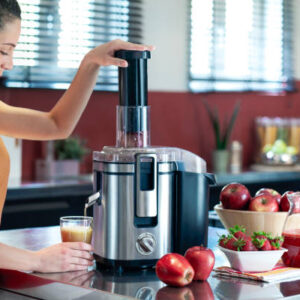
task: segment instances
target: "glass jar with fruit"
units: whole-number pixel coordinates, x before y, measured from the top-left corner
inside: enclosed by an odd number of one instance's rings
[[[298,118],[291,118],[290,120],[290,124],[289,141],[289,145],[293,147],[294,147],[294,151],[295,153],[299,153],[300,147],[300,119]]]
[[[300,192],[288,192],[284,194],[285,197],[283,205],[285,210],[289,209],[289,214],[286,221],[284,228],[283,233],[284,240],[283,247],[289,250],[283,255],[282,259],[286,266],[300,268]]]
[[[257,162],[259,163],[271,165],[290,165],[294,164],[298,161],[298,157],[300,141],[300,119],[294,118],[279,118],[259,117],[255,119],[256,126],[256,130],[258,142],[258,149]]]

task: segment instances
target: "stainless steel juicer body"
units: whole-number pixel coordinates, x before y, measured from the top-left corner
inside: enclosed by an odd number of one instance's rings
[[[173,225],[172,227],[174,206],[175,165],[171,163],[161,163],[157,164],[157,156],[153,153],[144,154],[142,153],[136,154],[136,163],[113,163],[97,160],[101,153],[94,152],[94,190],[101,190],[101,199],[94,207],[94,245],[96,257],[104,264],[134,266],[142,266],[140,267],[152,266],[156,260],[166,253],[171,251],[172,247]],[[143,160],[150,160],[146,162],[153,169],[153,173],[148,176],[154,177],[149,180],[154,183],[148,190],[140,184],[144,176],[143,169]]]
[[[186,247],[202,244],[206,244],[207,233],[208,183],[206,179],[206,165],[202,159],[187,151],[175,148],[155,148],[127,149],[105,147],[103,152],[93,152],[94,188],[94,192],[99,192],[100,196],[97,202],[93,207],[94,225],[93,243],[96,259],[100,264],[116,267],[152,267],[160,257],[169,252],[184,252]],[[198,158],[193,164],[183,163],[182,154],[187,154],[194,159]],[[189,172],[189,168],[198,169],[198,173]],[[184,167],[186,171],[179,171]],[[180,154],[181,158],[176,159]],[[187,199],[184,195],[188,195]]]

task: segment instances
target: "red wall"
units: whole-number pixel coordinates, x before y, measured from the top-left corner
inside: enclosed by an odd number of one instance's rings
[[[282,116],[289,117],[300,116],[300,92],[278,95],[272,95],[252,93],[223,93],[201,94],[166,92],[149,92],[149,102],[151,106],[151,145],[174,146],[192,151],[204,158],[208,163],[208,167],[211,168],[211,154],[215,144],[213,133],[207,114],[201,101],[204,97],[210,103],[216,106],[223,117],[227,114],[231,114],[235,102],[241,100],[241,107],[232,136],[232,138],[240,140],[244,147],[244,164],[246,168],[252,163],[255,149],[255,143],[254,120],[256,116]],[[118,93],[94,92],[89,104],[81,118],[74,132],[87,140],[88,146],[93,150],[99,150],[105,145],[113,145],[115,141],[115,107],[118,101]],[[12,105],[47,111],[56,103],[63,91],[55,90],[21,89],[2,89],[0,91],[0,99]],[[34,159],[42,157],[42,142],[30,141],[23,141],[23,161],[22,166],[23,180],[34,180]],[[90,173],[92,166],[91,153],[82,164],[81,173]],[[296,84],[300,88],[300,81]]]

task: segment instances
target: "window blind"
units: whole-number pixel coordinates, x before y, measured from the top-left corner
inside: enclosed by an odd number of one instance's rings
[[[293,90],[292,33],[292,0],[191,0],[190,13],[190,42],[189,89],[194,92],[229,91],[272,91]]]
[[[6,76],[5,85],[11,87],[61,88],[67,88],[72,80],[79,66],[81,60],[90,49],[114,39],[120,39],[136,43],[141,43],[141,29],[142,9],[140,0],[31,0],[19,0],[22,11],[22,27],[20,39],[14,54],[14,69],[3,74]],[[117,67],[101,67],[95,89],[111,91],[117,90],[118,80]]]

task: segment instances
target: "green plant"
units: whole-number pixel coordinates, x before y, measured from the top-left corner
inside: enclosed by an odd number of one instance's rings
[[[225,118],[225,121],[222,127],[221,124],[218,109],[215,107],[210,107],[207,102],[206,100],[202,100],[205,107],[207,111],[214,131],[216,144],[216,148],[219,150],[225,150],[227,147],[233,127],[237,117],[240,107],[240,101],[235,104],[233,112],[230,118],[229,119],[227,115]]]
[[[81,160],[88,152],[89,154],[89,149],[85,147],[86,141],[76,136],[73,136],[66,139],[60,140],[56,140],[54,144],[55,151],[55,155],[58,160],[73,159]]]

